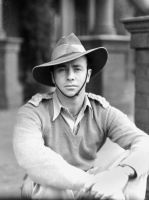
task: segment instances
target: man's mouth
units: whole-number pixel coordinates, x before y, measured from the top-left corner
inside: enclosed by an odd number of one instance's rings
[[[67,85],[64,87],[69,88],[76,88],[78,86],[74,85]]]

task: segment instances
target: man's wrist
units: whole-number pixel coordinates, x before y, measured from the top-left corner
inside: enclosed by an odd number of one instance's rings
[[[133,179],[137,177],[137,176],[136,172],[134,168],[126,164],[120,164],[119,167],[121,167],[125,173],[128,177],[129,179]]]

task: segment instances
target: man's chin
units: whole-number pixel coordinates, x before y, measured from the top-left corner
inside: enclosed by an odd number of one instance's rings
[[[60,90],[59,88],[60,93],[64,96],[70,98],[71,98],[75,97],[73,98],[77,97],[80,92],[79,90],[70,90],[72,91],[68,90],[70,91],[66,90]]]
[[[77,96],[78,93],[68,94],[69,93],[64,93],[64,95],[70,98],[72,98],[76,96]]]
[[[74,92],[63,92],[63,96],[64,95],[67,97],[72,98],[77,96],[78,95],[78,91]]]

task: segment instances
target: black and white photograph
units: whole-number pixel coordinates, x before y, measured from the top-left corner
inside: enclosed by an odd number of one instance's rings
[[[0,0],[0,199],[6,199],[71,200],[149,200],[149,67],[149,0]]]

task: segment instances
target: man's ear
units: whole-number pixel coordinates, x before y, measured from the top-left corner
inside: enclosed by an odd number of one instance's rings
[[[89,83],[92,72],[92,69],[88,69],[87,80],[86,82]]]

